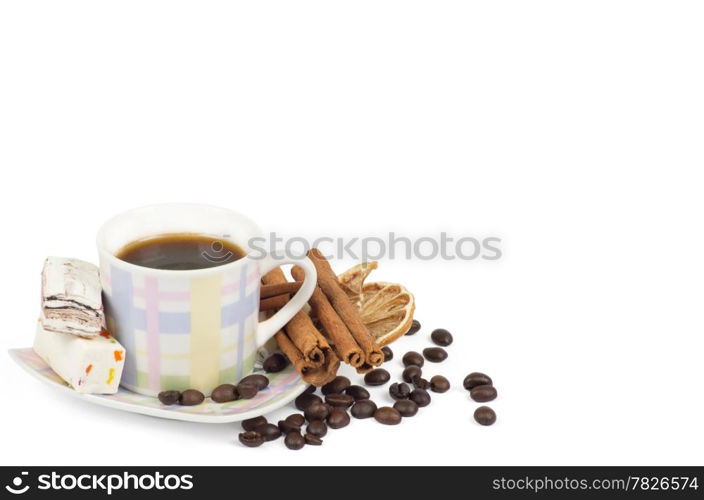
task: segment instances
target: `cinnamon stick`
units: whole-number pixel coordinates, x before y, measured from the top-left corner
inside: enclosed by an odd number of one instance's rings
[[[337,278],[329,263],[318,249],[313,248],[308,252],[308,256],[315,265],[318,276],[318,285],[329,300],[332,306],[338,314],[361,349],[365,358],[365,362],[357,368],[357,372],[364,372],[382,364],[384,359],[383,353],[364,324],[357,309],[341,288]]]
[[[304,381],[317,387],[324,385],[332,380],[336,375],[340,360],[336,357],[329,357],[327,363],[319,367],[315,367],[310,363],[305,360],[301,352],[296,347],[284,331],[280,331],[274,334],[280,349],[288,358],[299,373]]]
[[[300,282],[284,282],[286,283],[267,284],[260,286],[260,299],[264,299],[284,294],[288,294],[297,292],[300,288],[301,284]]]
[[[317,286],[309,301],[313,313],[318,319],[329,339],[334,343],[334,347],[338,356],[343,362],[347,363],[356,368],[361,367],[365,362],[365,356],[363,351],[357,343],[347,327],[320,288]],[[297,281],[302,282],[305,276],[305,272],[299,266],[294,266],[291,271],[292,275]]]
[[[260,304],[259,311],[270,311],[277,310],[281,308],[289,301],[290,297],[287,293],[266,298],[260,300]]]
[[[299,311],[289,322],[284,329],[293,343],[303,355],[304,359],[317,367],[322,366],[324,359],[324,355],[322,351],[323,344],[329,349],[329,345],[314,326],[309,316],[304,311]],[[278,268],[271,271],[262,278],[265,284],[285,283],[287,280],[282,270]]]
[[[314,325],[309,315],[305,311],[300,311],[284,326],[284,332],[278,332],[276,336],[280,347],[306,381],[314,385],[323,385],[334,378],[339,367],[340,361],[331,348],[327,341]],[[267,285],[287,283],[286,277],[281,269],[277,268],[266,274],[261,280]]]

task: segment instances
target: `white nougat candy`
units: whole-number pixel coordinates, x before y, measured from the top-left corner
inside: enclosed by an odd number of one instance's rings
[[[99,335],[105,329],[105,321],[101,295],[101,288],[99,270],[95,265],[81,260],[57,257],[48,257],[45,262],[42,274],[42,320],[45,328],[52,331],[91,337]]]
[[[83,393],[106,394],[112,394],[117,391],[124,366],[125,350],[116,340],[106,333],[92,338],[86,338],[70,334],[46,330],[39,321],[33,347],[35,351],[55,372],[77,391]]]

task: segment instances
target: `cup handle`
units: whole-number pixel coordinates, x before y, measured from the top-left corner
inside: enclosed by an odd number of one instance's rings
[[[269,339],[289,322],[291,318],[303,308],[310,298],[314,291],[317,283],[317,274],[316,269],[313,263],[308,257],[296,258],[289,258],[282,260],[276,260],[269,256],[260,263],[259,268],[262,276],[275,268],[285,264],[293,264],[298,266],[305,271],[305,277],[302,286],[286,305],[271,317],[263,321],[259,322],[256,335],[256,342],[258,346],[264,345]]]

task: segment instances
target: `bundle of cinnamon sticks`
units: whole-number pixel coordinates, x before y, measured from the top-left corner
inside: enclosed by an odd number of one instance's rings
[[[360,373],[365,373],[382,364],[384,359],[383,353],[364,324],[357,309],[340,286],[337,278],[329,263],[318,249],[312,249],[307,253],[317,269],[318,284],[309,301],[311,315],[301,310],[276,336],[279,346],[306,381],[317,386],[323,385],[335,377],[341,360],[352,366]],[[294,266],[292,273],[295,282],[288,282],[282,270],[278,268],[264,276],[260,302],[260,310],[276,310],[283,306],[299,287],[305,276],[303,269]],[[316,328],[313,319],[317,320],[320,329]]]

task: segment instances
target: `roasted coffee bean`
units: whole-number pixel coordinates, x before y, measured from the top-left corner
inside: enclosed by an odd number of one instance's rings
[[[351,385],[351,381],[347,377],[343,376],[337,376],[330,382],[324,385],[321,390],[323,395],[334,394],[339,394],[345,391]]]
[[[332,412],[328,415],[327,420],[327,424],[330,428],[334,429],[338,429],[347,426],[350,422],[350,417],[348,413],[344,410],[340,408],[334,408]]]
[[[370,395],[368,391],[364,387],[357,385],[352,385],[345,390],[345,393],[351,396],[356,400],[369,399]]]
[[[311,445],[317,446],[322,445],[323,442],[321,438],[317,436],[310,434],[306,433],[304,437],[305,441],[306,444]]]
[[[388,371],[382,368],[377,368],[365,374],[364,380],[367,385],[373,386],[377,386],[382,385],[389,381],[390,375]]]
[[[264,360],[263,364],[263,368],[265,372],[270,373],[276,373],[280,372],[286,368],[288,364],[288,360],[283,354],[279,353],[275,353]]]
[[[395,400],[407,399],[410,395],[411,391],[410,387],[405,383],[393,383],[389,388],[389,393],[391,397]]]
[[[381,348],[381,350],[384,356],[384,362],[392,361],[393,357],[393,351],[387,346],[385,346]]]
[[[420,378],[422,374],[421,368],[415,365],[411,365],[403,370],[402,377],[405,382],[412,383],[416,378]]]
[[[345,409],[350,407],[354,403],[355,399],[351,396],[346,394],[330,394],[325,397],[325,402],[333,407],[337,408],[341,408]]]
[[[474,401],[481,402],[487,402],[493,400],[497,397],[497,390],[493,386],[489,385],[481,385],[473,388],[470,392],[470,396]]]
[[[257,427],[254,431],[258,433],[263,437],[265,441],[271,441],[276,439],[280,437],[282,433],[278,426],[270,423],[268,423]]]
[[[409,366],[414,365],[420,367],[424,366],[424,360],[421,354],[417,352],[413,351],[409,351],[403,356],[402,361],[405,366]]]
[[[259,374],[253,374],[247,376],[240,380],[238,385],[243,384],[252,384],[256,386],[258,390],[262,390],[269,386],[269,380],[266,376]]]
[[[304,390],[303,394],[313,394],[316,390],[317,389],[314,385],[310,385]]]
[[[232,384],[222,384],[217,387],[213,390],[211,394],[211,398],[214,402],[221,403],[229,402],[238,399],[239,395],[236,386]]]
[[[480,406],[475,410],[474,414],[474,418],[479,424],[487,426],[495,423],[496,419],[496,414],[493,409],[487,406]]]
[[[310,422],[314,420],[322,420],[326,418],[329,413],[329,409],[324,404],[320,403],[312,403],[305,411],[305,418]]]
[[[419,389],[426,390],[430,388],[430,384],[428,380],[424,378],[420,377],[413,379],[413,386],[417,389]]]
[[[410,393],[409,399],[413,401],[420,407],[424,407],[429,405],[431,401],[431,397],[427,391],[423,389],[415,389]]]
[[[201,404],[205,398],[203,393],[197,390],[193,389],[189,389],[182,393],[179,401],[181,405],[186,406],[193,406]]]
[[[431,347],[423,350],[423,354],[426,359],[431,362],[438,363],[443,361],[447,359],[448,355],[447,351],[441,347]]]
[[[252,399],[257,395],[259,391],[258,386],[253,383],[244,383],[240,382],[237,386],[237,391],[241,399]]]
[[[171,405],[176,404],[179,400],[182,394],[178,391],[172,390],[170,391],[163,391],[158,394],[158,398],[161,403],[165,405]]]
[[[387,425],[396,425],[400,423],[402,419],[401,415],[397,409],[388,406],[386,407],[382,407],[377,409],[374,414],[374,417],[379,423]]]
[[[393,407],[395,409],[399,412],[401,416],[406,417],[411,417],[417,414],[418,410],[418,405],[414,401],[407,399],[396,401]]]
[[[450,388],[450,384],[449,380],[445,377],[441,375],[434,375],[430,380],[430,388],[433,392],[442,393],[447,392]]]
[[[304,393],[295,399],[295,405],[298,410],[304,411],[312,404],[318,402],[322,403],[322,399],[317,395]]]
[[[414,335],[416,333],[420,330],[421,326],[420,322],[414,319],[410,328],[405,334],[406,335],[411,336],[409,335]]]
[[[445,329],[439,328],[441,329],[435,329],[431,334],[431,340],[436,344],[440,346],[444,346],[445,347],[451,345],[453,341],[453,337],[449,331]]]
[[[356,401],[350,411],[353,417],[360,419],[364,419],[372,417],[377,409],[377,405],[372,401],[368,399]]]
[[[258,427],[268,423],[266,418],[262,416],[256,417],[244,420],[240,423],[244,431],[254,431]]]
[[[299,427],[302,427],[305,423],[305,419],[304,415],[296,413],[287,416],[285,420],[290,423]]]
[[[324,437],[327,433],[327,425],[321,420],[312,420],[308,425],[306,429],[307,433],[320,437]]]
[[[492,379],[487,375],[483,373],[477,372],[473,372],[466,376],[463,382],[464,389],[470,390],[477,386],[484,385],[493,385]]]
[[[248,447],[257,447],[262,445],[265,440],[263,436],[257,432],[253,431],[246,431],[238,435],[239,441],[244,445]]]
[[[300,432],[302,426],[298,425],[293,422],[287,420],[281,420],[278,422],[278,426],[282,433],[286,435],[291,432]]]
[[[286,435],[285,439],[285,443],[286,447],[292,450],[298,450],[304,447],[305,443],[305,439],[300,432],[291,432]]]

